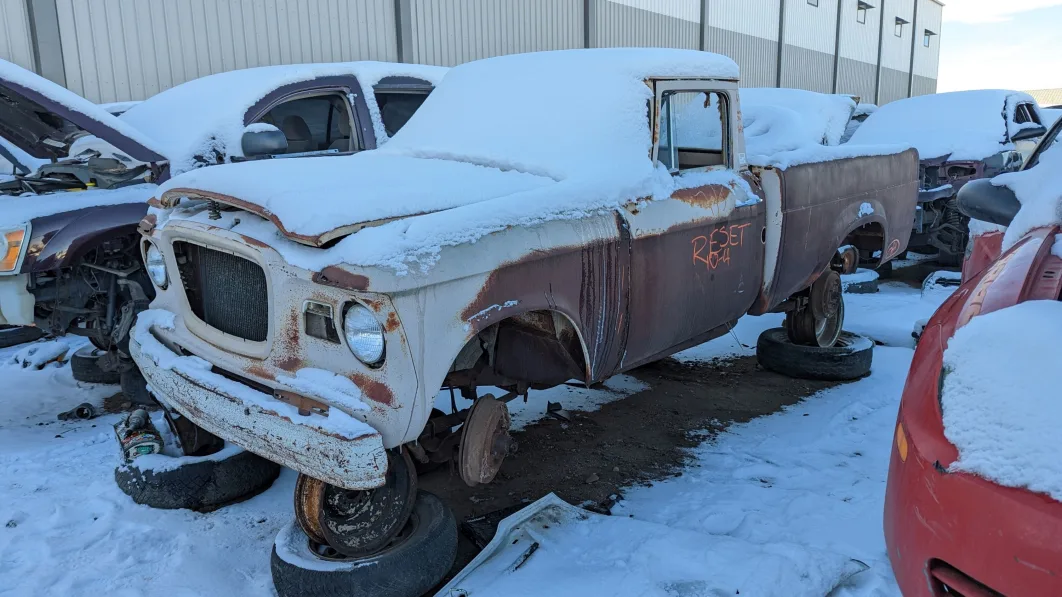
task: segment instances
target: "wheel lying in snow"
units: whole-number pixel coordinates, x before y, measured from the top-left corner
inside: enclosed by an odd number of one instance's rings
[[[43,336],[43,332],[37,327],[25,326],[20,326],[0,325],[0,348],[5,348],[21,344],[38,340]]]
[[[339,597],[364,596],[383,597],[419,597],[429,591],[445,577],[455,561],[458,536],[456,522],[449,508],[435,495],[421,491],[405,527],[387,546],[372,555],[355,558],[346,558],[331,549],[312,542],[295,521],[284,527],[277,537],[271,557],[271,571],[274,585],[279,597]]]
[[[784,328],[774,328],[765,331],[759,337],[757,344],[757,359],[761,366],[787,376],[802,379],[833,381],[853,380],[867,375],[871,369],[873,349],[873,343],[870,339],[847,332],[841,332],[834,346],[826,348],[795,344],[790,341]]]
[[[89,344],[75,351],[70,358],[71,373],[75,380],[89,383],[116,384],[120,382],[121,374],[116,370],[106,371],[100,367],[99,360],[107,353]]]
[[[254,496],[268,488],[279,474],[281,466],[229,443],[218,452],[207,456],[189,456],[177,457],[155,454],[144,456],[118,466],[115,471],[115,479],[120,489],[132,498],[136,503],[162,509],[189,509],[199,511],[210,511]]]

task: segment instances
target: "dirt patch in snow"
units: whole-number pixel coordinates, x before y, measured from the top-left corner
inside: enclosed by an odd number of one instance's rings
[[[761,369],[753,356],[724,361],[683,363],[670,358],[636,369],[629,374],[648,384],[651,388],[605,405],[595,412],[573,412],[569,422],[548,417],[513,435],[519,445],[518,453],[506,460],[496,480],[488,485],[469,489],[457,474],[444,469],[421,476],[420,487],[442,497],[450,506],[459,521],[535,500],[553,491],[571,504],[609,504],[612,496],[621,495],[620,487],[643,484],[677,475],[688,460],[688,451],[730,424],[769,414],[837,383],[795,380]],[[457,561],[451,573],[456,573],[474,557],[478,550],[462,533]]]

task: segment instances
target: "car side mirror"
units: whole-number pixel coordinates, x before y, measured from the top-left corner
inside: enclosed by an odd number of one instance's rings
[[[996,186],[992,184],[991,179],[980,179],[969,182],[960,189],[957,196],[959,210],[970,218],[1003,226],[1009,226],[1020,208],[1021,204],[1012,190],[1004,186]]]
[[[1035,125],[1037,126],[1024,128],[1015,133],[1011,137],[1011,141],[1017,141],[1033,139],[1041,137],[1047,133],[1047,128],[1042,125]]]
[[[285,153],[289,147],[286,136],[275,126],[263,123],[256,123],[245,128],[241,141],[243,155],[248,158],[281,154]]]

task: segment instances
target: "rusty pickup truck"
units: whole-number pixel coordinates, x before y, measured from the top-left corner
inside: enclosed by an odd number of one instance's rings
[[[414,462],[455,461],[467,484],[490,483],[509,450],[507,400],[575,379],[590,384],[725,334],[742,315],[785,311],[793,342],[822,346],[834,344],[844,322],[837,249],[850,245],[876,252],[883,263],[907,248],[918,191],[918,156],[914,150],[820,147],[779,157],[773,165],[748,166],[744,146],[736,65],[727,58],[703,52],[622,49],[554,52],[487,59],[453,68],[394,140],[376,152],[339,158],[224,165],[177,177],[162,188],[141,228],[148,262],[162,264],[152,307],[139,318],[130,349],[158,398],[211,432],[302,473],[296,492],[297,521],[314,545],[327,545],[349,558],[375,552],[402,527],[415,494]],[[471,403],[446,414],[434,407],[441,391]],[[337,503],[379,503],[382,495],[403,507],[343,510]],[[483,388],[501,388],[502,396],[484,395]]]

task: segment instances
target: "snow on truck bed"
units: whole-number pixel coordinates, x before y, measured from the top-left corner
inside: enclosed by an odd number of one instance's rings
[[[981,160],[1001,151],[1015,148],[1007,139],[1025,125],[1012,124],[1017,104],[1026,102],[1035,104],[1033,98],[1025,93],[1003,90],[978,90],[925,95],[896,101],[880,107],[865,120],[848,143],[855,145],[896,144],[917,148],[922,159],[937,158],[950,155],[950,160]]]
[[[945,374],[941,397],[945,435],[959,450],[959,459],[950,469],[973,473],[1005,486],[1023,488],[1046,494],[1062,502],[1062,436],[1058,431],[1062,425],[1062,402],[1058,400],[1057,382],[1052,374],[1062,363],[1057,344],[1062,336],[1062,301],[1030,301],[974,318],[950,340],[944,355]]]

